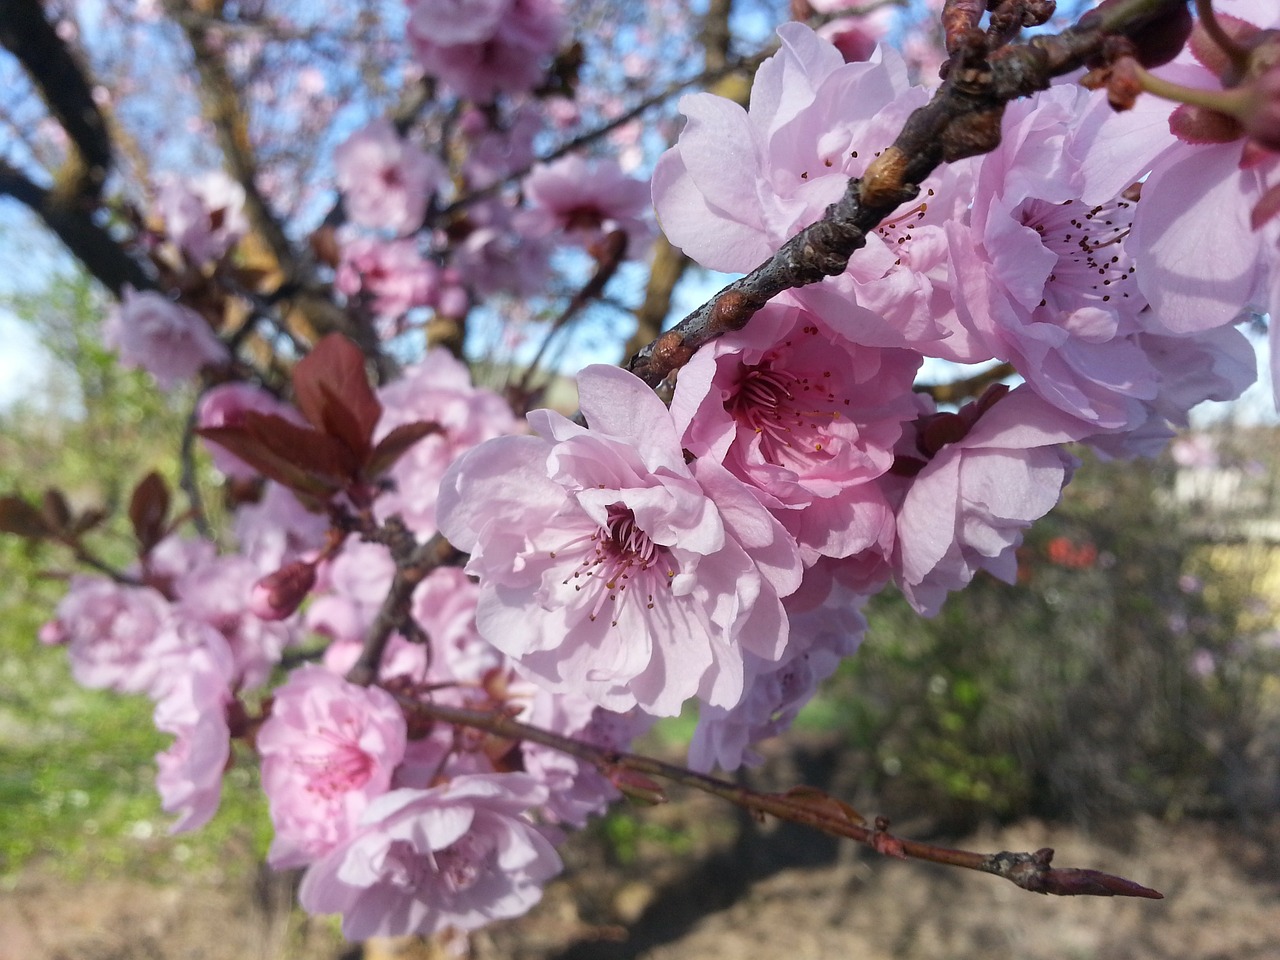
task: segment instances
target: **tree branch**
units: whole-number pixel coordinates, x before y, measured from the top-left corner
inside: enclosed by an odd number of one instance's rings
[[[644,778],[655,777],[706,792],[758,815],[765,814],[853,840],[882,854],[902,859],[916,859],[993,874],[1031,892],[1064,896],[1121,896],[1163,900],[1163,894],[1132,881],[1093,870],[1050,867],[1054,850],[1045,848],[1032,853],[1001,852],[990,854],[954,849],[898,837],[888,832],[889,822],[879,817],[871,827],[852,807],[812,789],[800,788],[781,794],[762,792],[642,755],[612,751],[518,722],[502,712],[468,710],[401,696],[398,701],[408,710],[426,718],[481,730],[501,738],[533,742],[571,755],[597,768],[608,780],[637,788],[654,799],[665,799],[656,783],[647,783]]]
[[[50,112],[69,136],[74,147],[56,178],[55,192],[68,204],[74,199],[97,202],[112,162],[111,144],[105,120],[92,96],[91,85],[82,67],[45,17],[43,5],[37,0],[0,0],[0,42],[18,59],[37,87]]]
[[[941,164],[988,152],[998,146],[1005,104],[1047,88],[1054,77],[1069,73],[1100,52],[1109,35],[1126,33],[1185,6],[1186,0],[1121,0],[1107,9],[1090,11],[1075,25],[1057,35],[1040,35],[1023,44],[1006,46],[985,57],[985,43],[959,49],[945,81],[928,104],[912,113],[894,143],[879,154],[860,180],[851,178],[841,199],[828,207],[823,217],[784,244],[775,255],[727,287],[630,358],[626,367],[653,387],[686,363],[701,346],[743,326],[766,302],[785,290],[811,284],[844,272],[853,253],[865,244],[867,235],[901,204],[916,197],[921,182]]]

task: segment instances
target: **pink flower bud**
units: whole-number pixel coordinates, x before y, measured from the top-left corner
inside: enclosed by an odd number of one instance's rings
[[[284,619],[295,612],[315,584],[316,578],[315,564],[305,561],[293,561],[259,580],[253,588],[249,602],[249,610],[260,619],[271,621]]]

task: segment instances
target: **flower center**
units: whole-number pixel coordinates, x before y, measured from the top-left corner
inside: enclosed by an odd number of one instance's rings
[[[436,867],[443,882],[450,891],[456,893],[464,891],[473,886],[486,870],[489,857],[494,847],[492,839],[471,833],[462,837],[450,846],[435,854]]]
[[[616,626],[622,605],[629,596],[643,601],[647,610],[653,609],[655,593],[669,584],[675,572],[669,551],[653,542],[638,525],[633,512],[620,502],[607,507],[606,525],[561,547],[586,546],[582,558],[563,583],[573,583],[576,593],[586,591],[591,601],[587,616],[592,622],[599,617],[607,604],[611,605],[611,625]]]
[[[777,355],[769,354],[761,364],[745,367],[736,390],[725,406],[739,426],[759,435],[760,454],[768,463],[802,470],[832,459],[830,424],[841,416],[834,408],[839,401],[830,386],[833,380],[831,370],[805,375],[777,369],[772,365]]]
[[[1132,226],[1134,203],[1121,199],[1089,208],[1071,199],[1059,204],[1031,198],[1020,206],[1019,213],[1022,223],[1036,230],[1046,248],[1058,257],[1049,279],[1041,305],[1068,312],[1085,305],[1098,306],[1105,303],[1113,308],[1123,306],[1136,310],[1141,308],[1143,301],[1134,284],[1135,266],[1122,245]]]
[[[307,790],[326,800],[360,788],[370,779],[374,766],[374,760],[356,745],[353,737],[340,731],[321,729],[317,738],[321,743],[316,751],[308,755],[300,756],[296,762],[305,769],[307,777]]]

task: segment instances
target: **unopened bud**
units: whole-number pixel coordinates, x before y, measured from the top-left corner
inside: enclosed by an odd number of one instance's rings
[[[316,571],[314,563],[303,561],[293,561],[259,580],[253,588],[248,605],[250,612],[260,619],[270,621],[285,619],[296,611],[316,582]]]
[[[648,777],[635,771],[621,767],[613,767],[607,774],[608,780],[625,796],[633,801],[649,805],[654,805],[667,802],[668,798],[660,784]]]

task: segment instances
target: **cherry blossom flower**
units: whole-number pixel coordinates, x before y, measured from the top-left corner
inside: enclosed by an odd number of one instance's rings
[[[608,709],[623,712],[637,705],[655,715],[674,715],[689,696],[727,707],[741,700],[744,650],[772,662],[780,657],[788,638],[780,598],[797,588],[801,565],[795,543],[741,482],[707,457],[687,466],[669,411],[639,379],[616,368],[592,366],[579,375],[579,400],[590,431],[548,411],[534,411],[529,420],[540,437],[500,437],[472,450],[454,464],[440,485],[440,529],[454,545],[472,554],[466,570],[480,579],[481,597],[477,620],[481,634],[554,692],[581,692]]]
[[[335,275],[335,288],[350,297],[364,291],[371,299],[370,306],[375,313],[388,318],[399,317],[413,307],[433,305],[440,286],[440,270],[434,263],[421,257],[413,240],[406,239],[387,242],[362,237],[353,239],[342,246],[342,259]]]
[[[1024,385],[991,403],[988,396],[955,414],[944,414],[956,428],[930,418],[921,421],[917,452],[930,458],[908,486],[897,512],[897,538],[893,561],[896,579],[908,601],[924,616],[936,615],[947,593],[967,585],[980,568],[1011,584],[1016,576],[1016,551],[1025,529],[1055,506],[1078,461],[1062,447],[1091,433],[1090,426],[1043,401]],[[956,436],[936,446],[931,439]]]
[[[235,668],[230,649],[216,632],[206,628],[205,642],[187,651],[180,664],[171,662],[164,694],[157,702],[154,718],[157,729],[177,736],[171,748],[157,755],[157,785],[164,811],[180,815],[170,830],[175,833],[198,829],[210,820],[219,806],[223,773],[230,757],[230,733],[227,721],[227,709],[232,700],[230,687]]]
[[[167,232],[193,263],[200,264],[220,259],[250,229],[244,212],[245,192],[243,186],[220,171],[208,171],[190,178],[168,175],[161,178],[157,204]]]
[[[522,915],[540,899],[542,885],[563,867],[550,841],[527,819],[527,811],[546,800],[546,788],[521,773],[462,775],[431,789],[398,788],[374,800],[366,809],[357,832],[311,866],[302,881],[298,900],[312,913],[341,913],[343,934],[353,942],[373,936],[431,935],[450,927],[470,931],[494,920]]]
[[[139,292],[126,288],[119,307],[112,312],[103,327],[103,339],[107,346],[117,352],[123,365],[147,371],[162,389],[169,390],[196,376],[203,367],[223,363],[229,358],[228,351],[199,314],[152,291]]]
[[[273,666],[279,662],[283,650],[296,639],[296,628],[290,621],[264,621],[250,611],[250,601],[261,572],[250,559],[237,553],[217,557],[208,563],[187,571],[173,584],[178,599],[174,608],[180,616],[201,621],[215,628],[227,640],[235,665],[236,685],[247,690],[266,684]]]
[[[379,118],[371,121],[354,133],[334,151],[335,175],[347,215],[352,222],[365,227],[400,234],[410,233],[422,226],[429,198],[446,176],[440,161],[403,139],[389,120]]]
[[[908,351],[863,347],[817,326],[816,318],[807,310],[775,302],[761,310],[744,330],[728,335],[701,349],[681,372],[671,407],[684,447],[697,456],[712,455],[752,488],[797,540],[808,565],[820,556],[847,557],[876,543],[891,547],[892,510],[873,481],[890,468],[903,423],[917,414],[910,391],[921,357]],[[867,312],[849,305],[846,316]]]
[[[77,576],[72,578],[69,590],[57,606],[56,617],[42,632],[42,640],[67,645],[72,674],[78,683],[92,689],[110,689],[124,693],[151,692],[158,681],[160,664],[152,655],[155,640],[170,621],[170,609],[166,598],[152,587],[122,585],[101,576]]]
[[[868,625],[860,610],[866,598],[850,593],[843,587],[827,579],[820,590],[829,590],[829,595],[814,604],[811,590],[804,586],[785,601],[790,623],[791,639],[781,660],[772,664],[751,656],[746,659],[747,693],[742,702],[730,709],[707,706],[700,709],[697,729],[689,746],[689,768],[706,772],[717,766],[732,771],[743,764],[756,765],[764,759],[751,747],[788,729],[803,706],[814,696],[820,683],[834,673],[841,660],[856,653]]]
[[[356,687],[320,666],[305,666],[295,670],[274,695],[271,713],[259,732],[255,743],[262,757],[262,779],[276,833],[267,859],[276,868],[305,866],[332,850],[353,832],[360,817],[371,801],[388,790],[394,769],[404,756],[407,729],[401,708],[389,694],[376,687]]]
[[[758,70],[747,111],[732,101],[706,93],[682,97],[679,107],[688,119],[676,145],[661,157],[653,174],[653,196],[658,218],[670,241],[705,267],[743,273],[756,267],[842,195],[850,177],[860,176],[874,158],[876,146],[890,143],[909,113],[928,99],[925,89],[908,85],[904,64],[894,51],[881,48],[870,61],[846,63],[841,53],[802,24],[790,23],[779,27],[780,50]],[[921,202],[880,224],[840,276],[788,294],[863,345],[912,346],[929,355],[967,362],[985,359],[956,320],[950,293],[943,226],[969,205],[970,163],[946,164],[922,184]],[[871,310],[853,330],[841,325],[846,319],[839,304],[855,302]]]
[[[623,230],[627,236],[627,256],[632,259],[642,258],[652,238],[652,227],[646,220],[650,206],[649,184],[626,175],[615,160],[589,161],[577,154],[571,154],[552,163],[539,165],[524,179],[522,187],[530,208],[522,213],[518,222],[523,232],[530,236],[562,236],[589,249],[613,230]]]
[[[437,424],[440,429],[420,440],[394,464],[389,475],[396,489],[378,500],[378,510],[383,517],[396,512],[418,535],[429,536],[436,532],[436,502],[440,481],[447,469],[462,453],[493,437],[515,432],[519,427],[508,403],[491,390],[473,386],[468,368],[442,347],[429,350],[421,361],[406,368],[400,378],[378,391],[384,410],[375,435],[380,438],[401,424],[419,421]]]
[[[547,60],[559,44],[564,32],[563,15],[557,0],[504,0],[500,5],[489,0],[416,0],[408,24],[408,37],[424,72],[443,81],[462,97],[481,103],[491,103],[499,93],[518,94],[532,90],[544,76]],[[477,36],[474,41],[460,41],[464,33]],[[444,23],[443,35],[437,34],[437,23]],[[474,15],[470,23],[463,22]]]

